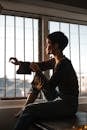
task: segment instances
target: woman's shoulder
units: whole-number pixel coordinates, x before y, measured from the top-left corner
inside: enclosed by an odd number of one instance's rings
[[[73,68],[73,66],[71,60],[65,56],[64,57],[61,62],[60,65],[62,68],[66,68],[67,69]]]
[[[64,56],[62,62],[72,64],[71,61],[68,57]]]

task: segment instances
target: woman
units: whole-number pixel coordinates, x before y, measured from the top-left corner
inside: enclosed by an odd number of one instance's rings
[[[32,95],[36,95],[28,97],[27,103],[25,103],[30,105],[28,105],[26,106],[21,114],[15,127],[15,130],[28,130],[28,129],[31,125],[34,122],[41,119],[50,119],[64,117],[72,117],[77,112],[78,106],[78,93],[79,95],[78,86],[78,82],[76,74],[71,62],[68,58],[63,55],[63,51],[66,47],[68,43],[68,39],[64,33],[59,31],[58,32],[54,32],[48,35],[46,39],[46,55],[53,54],[53,58],[48,60],[49,61],[45,61],[37,63],[27,63],[25,62],[25,64],[29,64],[29,68],[31,68],[31,71],[36,73],[36,74],[40,79],[40,85],[34,86],[36,85],[32,85]],[[37,96],[40,91],[42,91],[47,100],[47,102],[34,104],[35,103],[33,103]],[[49,80],[46,77],[42,72],[43,71],[47,70],[49,69],[53,69],[53,74]],[[14,60],[12,63],[20,66],[24,63],[19,61],[15,58],[12,58],[11,56],[10,60]],[[32,103],[32,104],[28,104],[30,103]],[[59,99],[60,97],[60,101]]]

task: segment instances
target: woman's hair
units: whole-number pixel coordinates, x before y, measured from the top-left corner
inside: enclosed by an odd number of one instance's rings
[[[58,43],[58,46],[61,51],[63,51],[67,45],[68,43],[68,39],[66,35],[62,32],[58,31],[54,32],[48,35],[47,38],[52,41],[50,42],[53,44]]]

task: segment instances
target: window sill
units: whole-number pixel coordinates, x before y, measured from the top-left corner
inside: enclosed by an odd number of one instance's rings
[[[0,100],[0,109],[4,108],[2,109],[13,108],[21,108],[24,104],[26,100],[26,98],[21,98],[17,99],[19,98],[15,99],[17,98],[13,99],[4,99],[3,97],[3,100]],[[79,106],[81,106],[86,105],[87,107],[87,97],[79,97]],[[39,102],[39,100],[36,101]]]
[[[25,101],[25,99],[20,99],[22,100],[17,99],[15,100],[0,100],[0,109],[14,108],[20,108],[24,105]]]
[[[83,96],[85,97],[79,97],[79,104],[87,104],[87,96]]]

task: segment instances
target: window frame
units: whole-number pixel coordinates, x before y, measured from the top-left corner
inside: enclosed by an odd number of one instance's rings
[[[41,54],[39,58],[40,61],[46,59],[45,53],[44,52],[45,50],[43,49],[45,45],[44,46],[45,40],[45,36],[47,36],[43,34],[47,34],[49,30],[49,27],[47,30],[48,22],[49,20],[54,21],[54,20],[58,22],[63,22],[72,23],[84,25],[87,25],[87,14],[84,12],[87,10],[81,10],[80,8],[80,10],[76,8],[74,11],[71,11],[74,9],[70,10],[70,6],[68,10],[66,8],[65,10],[62,8],[57,9],[57,7],[55,8],[53,7],[52,9],[48,7],[43,7],[38,6],[34,5],[35,6],[31,5],[26,5],[28,6],[24,5],[27,7],[26,12],[24,8],[23,9],[21,8],[22,9],[19,8],[18,10],[19,4],[16,10],[15,9],[16,3],[13,7],[15,8],[12,9],[13,8],[9,5],[11,4],[12,5],[11,1],[8,5],[7,9],[3,9],[2,14],[7,15],[22,16],[23,18],[23,16],[28,18],[32,17],[30,18],[38,18],[39,20],[39,35],[40,33],[39,40],[39,54]],[[47,9],[49,13],[47,13],[45,9]],[[30,7],[30,10],[27,9]],[[49,76],[48,72],[47,75]],[[39,10],[40,8],[41,12]],[[32,6],[32,10],[31,8]],[[36,6],[36,10],[35,8]],[[42,9],[44,8],[44,10]],[[4,4],[5,6],[5,3]],[[11,10],[10,8],[11,7]]]

